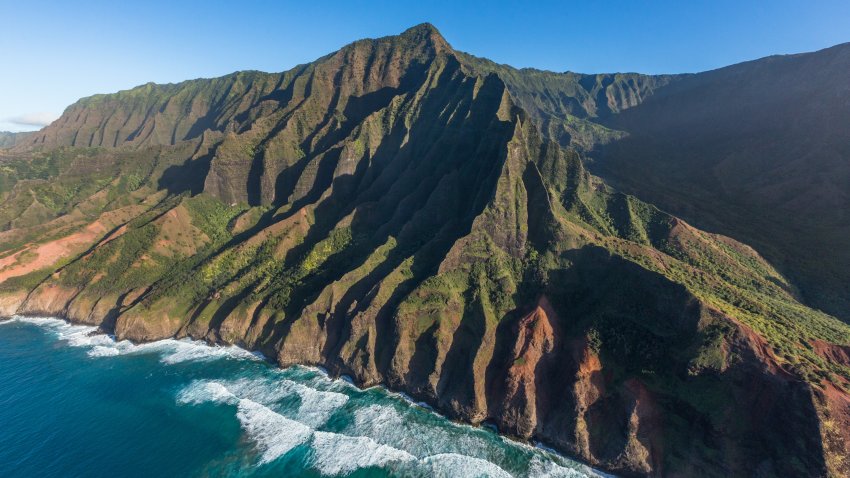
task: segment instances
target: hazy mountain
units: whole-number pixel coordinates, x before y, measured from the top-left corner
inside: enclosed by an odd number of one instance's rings
[[[800,303],[793,283],[750,247],[726,237],[701,231],[645,202],[613,190],[586,170],[581,156],[600,143],[621,144],[627,127],[607,128],[599,125],[639,110],[692,77],[554,74],[503,67],[456,51],[427,23],[393,37],[354,42],[337,52],[281,74],[248,72],[172,85],[146,85],[127,91],[84,99],[68,108],[61,118],[0,159],[0,314],[54,314],[103,327],[120,338],[143,341],[183,335],[258,349],[281,364],[318,364],[365,385],[384,383],[433,404],[452,417],[476,423],[489,420],[511,436],[536,439],[603,468],[626,474],[662,476],[838,476],[850,472],[847,456],[850,433],[850,326]]]
[[[29,132],[14,132],[0,131],[0,149],[10,148],[23,141],[32,134]]]

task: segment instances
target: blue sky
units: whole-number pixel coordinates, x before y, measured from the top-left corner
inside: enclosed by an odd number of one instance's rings
[[[59,115],[65,107],[80,97],[124,89],[150,81],[174,82],[192,78],[217,76],[241,69],[280,71],[314,59],[356,39],[394,34],[425,20],[434,24],[455,48],[516,66],[585,72],[636,71],[646,73],[697,72],[772,54],[810,51],[850,41],[850,1],[741,1],[592,1],[427,1],[323,2],[318,0],[225,2],[216,0],[78,1],[0,0],[0,130],[30,130]]]

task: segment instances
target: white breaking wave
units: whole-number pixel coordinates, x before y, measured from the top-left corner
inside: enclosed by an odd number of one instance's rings
[[[318,390],[287,379],[277,379],[269,378],[242,379],[220,382],[196,382],[181,393],[180,398],[185,393],[195,396],[208,397],[210,388],[222,387],[235,396],[246,398],[269,407],[287,397],[299,396],[300,402],[296,415],[297,420],[314,428],[324,425],[333,414],[347,403],[349,399],[347,395],[337,392]],[[193,402],[212,401],[208,399],[200,399]]]
[[[239,400],[229,389],[219,382],[198,380],[191,383],[180,391],[177,396],[178,403],[185,404],[197,404],[209,402],[237,404]]]
[[[260,463],[268,463],[282,456],[308,440],[313,434],[313,429],[294,420],[289,419],[273,411],[267,407],[248,399],[240,399],[238,403],[237,417],[246,433],[254,440],[262,451]]]
[[[422,463],[428,467],[429,475],[436,478],[452,478],[457,477],[480,478],[512,478],[512,475],[497,465],[489,461],[460,454],[454,453],[444,453],[430,456],[423,459]]]
[[[237,406],[236,416],[248,437],[255,442],[261,454],[260,464],[272,462],[300,445],[309,444],[312,454],[312,466],[325,476],[344,475],[361,468],[386,466],[396,464],[419,469],[419,476],[452,477],[486,477],[499,478],[512,477],[509,473],[490,461],[457,453],[439,453],[419,458],[415,451],[406,449],[406,445],[417,445],[402,438],[414,436],[418,429],[406,427],[400,414],[391,407],[373,405],[355,412],[355,429],[365,431],[372,426],[369,435],[353,435],[317,430],[309,421],[324,423],[326,417],[347,402],[348,397],[343,394],[318,390],[284,379],[275,387],[266,379],[242,379],[233,381],[198,380],[193,382],[178,393],[177,402],[188,404],[212,402]],[[288,418],[269,407],[293,392],[303,399],[295,419]],[[394,446],[376,441],[376,435],[380,435],[381,441],[396,440]],[[417,438],[427,440],[441,438],[432,434]],[[321,411],[312,413],[311,407]],[[389,428],[393,433],[385,435]]]
[[[367,437],[353,437],[330,432],[317,431],[302,420],[324,421],[328,415],[347,401],[347,396],[334,392],[318,391],[297,383],[285,380],[275,389],[265,388],[262,380],[254,381],[243,379],[232,382],[221,382],[202,380],[194,381],[178,393],[177,399],[180,404],[195,404],[208,402],[223,403],[237,406],[236,416],[245,432],[257,445],[261,453],[260,464],[269,463],[309,440],[315,456],[315,466],[321,473],[332,475],[355,470],[363,467],[384,465],[391,462],[417,460],[414,456],[402,450],[380,444]],[[255,392],[253,396],[272,401],[282,398],[287,393],[295,393],[302,397],[298,420],[287,418],[268,407],[249,398],[239,397],[240,393]],[[319,407],[318,415],[311,411],[302,417],[301,408]],[[330,402],[321,406],[320,401]]]
[[[12,323],[16,322],[32,324],[49,330],[60,339],[65,340],[72,346],[85,346],[93,342],[91,335],[97,331],[97,327],[84,325],[73,325],[61,319],[50,317],[27,317],[16,315],[3,322],[6,323]]]
[[[260,464],[270,463],[300,446],[309,446],[311,465],[323,475],[342,475],[367,467],[389,467],[410,476],[435,477],[484,477],[503,478],[513,476],[495,463],[505,463],[506,447],[516,446],[528,449],[533,447],[503,440],[504,447],[497,446],[473,427],[419,420],[412,407],[374,404],[354,410],[352,422],[340,433],[320,430],[336,412],[345,407],[350,400],[348,393],[358,393],[349,381],[328,378],[325,371],[304,368],[303,373],[297,369],[226,381],[195,380],[177,393],[177,402],[183,404],[219,403],[234,407],[235,415],[247,437],[256,444]],[[33,324],[48,330],[70,346],[86,348],[90,357],[105,357],[149,353],[159,354],[161,363],[169,365],[192,361],[208,361],[226,358],[258,360],[258,356],[237,347],[211,346],[201,341],[168,339],[144,344],[135,344],[97,333],[97,327],[71,324],[58,318],[15,316],[1,323],[20,322]],[[545,450],[534,451],[525,469],[518,476],[533,478],[551,477],[558,478],[602,477],[609,476],[583,465],[563,466]],[[414,401],[406,395],[389,392],[412,405]],[[283,407],[291,411],[296,396],[297,410],[289,412],[274,410]],[[308,385],[285,378],[287,373],[295,379]]]
[[[13,323],[15,322],[30,323],[35,325],[52,327],[66,325],[70,326],[69,322],[53,317],[27,317],[18,315],[14,315],[1,323]]]
[[[206,361],[224,358],[230,358],[250,360],[260,360],[257,356],[241,348],[234,346],[224,346],[210,345],[204,342],[188,339],[175,340],[171,339],[165,341],[170,349],[170,353],[165,353],[160,361],[166,364],[174,364],[189,361]]]
[[[424,476],[471,477],[485,476],[499,477],[512,475],[492,462],[505,459],[504,451],[476,435],[471,426],[454,424],[428,424],[407,418],[394,407],[375,404],[355,410],[352,432],[372,436],[380,443],[388,443],[421,457],[427,471]],[[546,449],[540,449],[532,456],[525,474],[519,475],[529,478],[575,478],[608,476],[587,466],[576,463],[575,467],[564,466],[554,461],[557,458],[540,456],[539,453],[557,453]],[[503,447],[518,447],[534,452],[534,447],[500,437]]]
[[[91,357],[110,357],[128,354],[157,353],[161,355],[160,361],[165,364],[174,364],[191,361],[208,361],[223,358],[230,358],[260,360],[257,355],[235,346],[224,346],[210,345],[204,342],[186,338],[182,339],[166,339],[147,343],[135,344],[127,340],[117,341],[109,335],[97,333],[98,328],[93,326],[71,324],[61,319],[49,317],[25,317],[15,315],[7,322],[16,322],[29,323],[48,329],[60,339],[75,347],[84,347],[89,348],[87,354]]]
[[[243,398],[247,398],[259,403],[266,405],[270,405],[279,401],[286,397],[294,394],[289,384],[289,380],[274,381],[268,380],[261,376],[256,378],[243,378],[212,383],[220,384],[235,395]]]
[[[374,404],[355,411],[352,432],[376,437],[379,442],[399,446],[421,457],[435,454],[450,453],[473,456],[482,459],[499,461],[505,459],[505,448],[496,446],[492,441],[488,441],[481,430],[467,425],[461,425],[443,421],[441,416],[440,421],[431,423],[408,419],[392,406]]]
[[[436,411],[430,405],[426,403],[421,401],[417,401],[409,395],[403,392],[387,391],[390,395],[398,396],[410,404],[423,408],[427,410],[436,414]]]
[[[333,413],[346,404],[349,398],[347,395],[341,393],[325,391],[321,391],[293,382],[289,382],[301,399],[301,403],[298,410],[299,419],[305,423],[315,428],[319,427],[325,424]]]
[[[578,469],[569,468],[558,464],[551,460],[545,460],[536,454],[531,460],[528,466],[528,478],[573,478],[600,477],[608,476],[596,472],[588,467],[580,465]]]
[[[350,436],[336,433],[317,431],[313,434],[312,449],[314,453],[316,467],[323,475],[336,475],[350,473],[360,468],[385,466],[391,463],[418,461],[415,456],[403,450],[389,446],[380,444],[368,437],[358,436]]]
[[[404,428],[404,421],[398,411],[392,407],[375,404],[356,410],[354,424],[359,429],[368,429],[382,432],[386,429],[400,428]]]
[[[225,385],[215,381],[199,380],[193,382],[178,393],[177,402],[184,404],[197,404],[209,402],[229,404],[237,407],[236,416],[245,432],[257,445],[261,453],[260,464],[271,462],[308,440],[312,436],[313,430],[309,427],[298,422],[287,418],[272,410],[266,406],[248,398],[241,398]]]

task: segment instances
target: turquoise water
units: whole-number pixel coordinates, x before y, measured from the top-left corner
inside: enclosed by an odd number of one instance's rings
[[[330,379],[319,370],[297,366],[282,370],[239,348],[210,347],[197,342],[169,340],[140,345],[116,341],[105,335],[93,335],[94,327],[70,325],[58,319],[13,318],[0,325],[0,477],[186,477],[337,476],[368,477],[403,476],[574,477],[599,476],[588,468],[547,451],[510,441],[488,430],[453,423],[426,408],[380,388],[360,390],[345,381]]]

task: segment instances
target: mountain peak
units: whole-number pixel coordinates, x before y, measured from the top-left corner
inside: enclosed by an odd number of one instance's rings
[[[440,34],[438,30],[432,23],[428,22],[423,22],[413,26],[404,31],[402,35],[412,32],[421,31]]]
[[[436,27],[432,23],[425,22],[414,26],[406,30],[399,35],[399,38],[407,40],[416,43],[424,42],[431,43],[437,51],[442,51],[451,50],[451,47]]]

